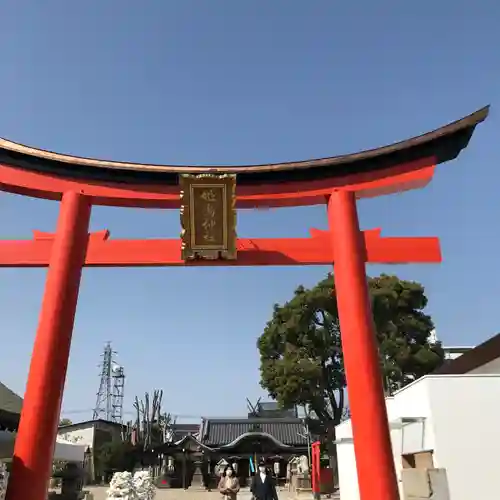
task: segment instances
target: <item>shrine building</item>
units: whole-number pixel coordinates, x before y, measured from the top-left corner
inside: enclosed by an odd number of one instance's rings
[[[308,456],[311,437],[307,435],[303,419],[299,418],[295,409],[289,410],[280,409],[277,403],[258,403],[255,410],[245,418],[208,418],[202,420],[195,432],[192,426],[190,433],[187,427],[191,424],[173,424],[173,439],[183,434],[180,439],[167,443],[155,451],[169,457],[169,480],[172,486],[187,488],[198,483],[202,485],[214,484],[220,468],[227,463],[232,464],[242,484],[246,484],[252,474],[252,469],[261,459],[266,461],[280,482],[285,482],[288,464],[293,457]]]

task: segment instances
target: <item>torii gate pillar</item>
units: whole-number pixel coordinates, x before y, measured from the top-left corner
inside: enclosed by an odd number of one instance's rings
[[[47,480],[50,476],[68,362],[81,275],[87,249],[88,235],[91,207],[89,199],[73,190],[64,194],[60,206],[60,212],[51,254],[40,318],[34,345],[17,438],[16,438],[11,477],[8,486],[6,500],[26,500],[47,498]]]
[[[358,220],[355,193],[351,191],[340,190],[332,192],[328,204],[328,218],[335,258],[334,275],[341,333],[342,346],[351,414],[352,429],[360,495],[361,499],[399,500],[399,495],[395,471],[380,368],[378,352],[365,272],[366,250]]]

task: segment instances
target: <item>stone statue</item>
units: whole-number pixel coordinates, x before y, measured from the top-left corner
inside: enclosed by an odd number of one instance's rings
[[[298,472],[301,474],[308,474],[309,472],[309,466],[308,457],[304,455],[303,455],[299,458],[298,467]]]

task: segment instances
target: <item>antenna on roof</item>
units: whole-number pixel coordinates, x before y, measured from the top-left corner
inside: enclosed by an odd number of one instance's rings
[[[257,402],[254,404],[250,403],[252,402],[247,398],[246,397],[248,412],[249,412],[248,416],[251,418],[258,417],[260,412],[259,411],[260,403],[262,398],[258,398]]]

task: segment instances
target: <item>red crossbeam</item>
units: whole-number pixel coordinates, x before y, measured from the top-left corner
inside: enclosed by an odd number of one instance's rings
[[[238,238],[238,257],[236,261],[206,261],[184,262],[181,258],[181,243],[179,239],[160,239],[142,240],[110,239],[107,230],[90,234],[85,265],[91,267],[179,266],[261,266],[328,265],[335,261],[328,232],[311,228],[311,238]],[[366,263],[402,264],[407,263],[441,263],[441,252],[438,238],[432,237],[380,237],[381,229],[363,231],[366,248]],[[54,234],[35,231],[33,240],[0,241],[0,267],[48,267]]]

